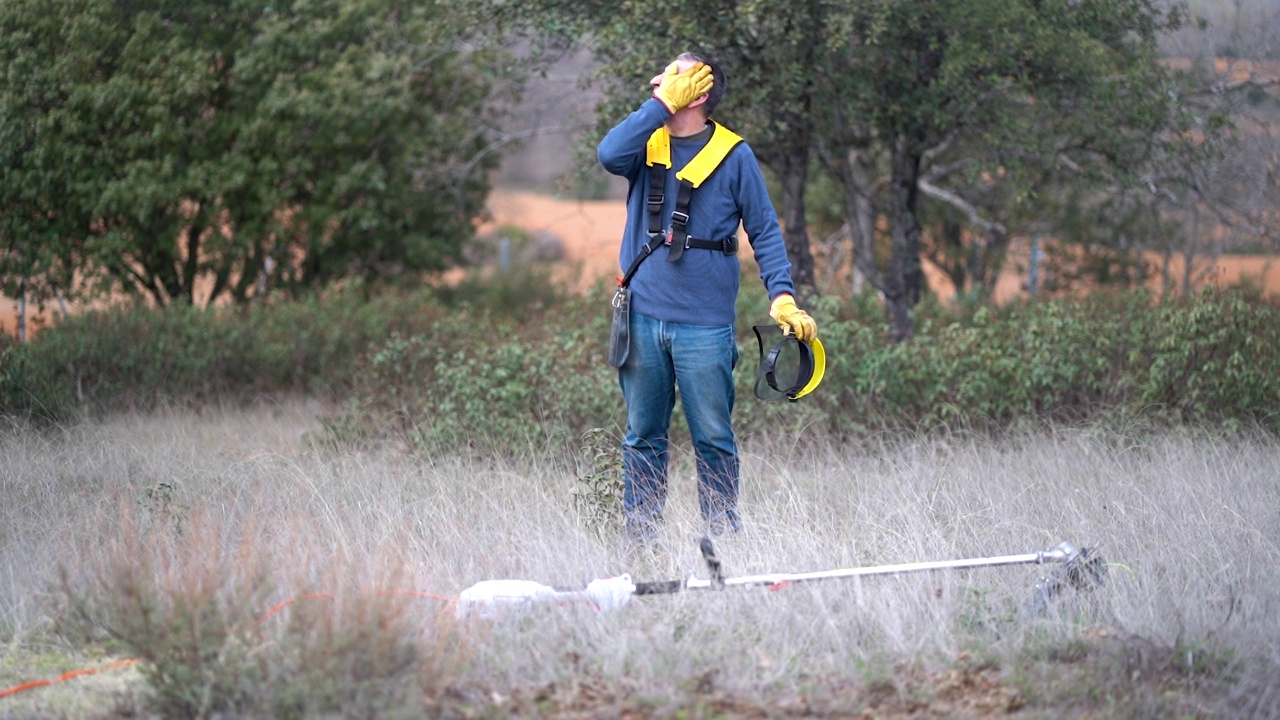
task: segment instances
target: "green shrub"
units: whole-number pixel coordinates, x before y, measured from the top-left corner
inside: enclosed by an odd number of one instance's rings
[[[1257,421],[1277,426],[1280,422],[1280,313],[1275,306],[1263,305],[1248,293],[1210,291],[1159,307],[1142,355],[1134,358],[1135,368],[1142,371],[1135,380],[1130,405],[1136,408],[1157,407],[1172,419],[1185,422],[1234,422]]]
[[[524,322],[537,322],[571,299],[572,295],[555,280],[553,268],[544,265],[528,264],[514,267],[505,271],[489,268],[472,269],[456,284],[440,286],[434,293],[440,304],[458,310],[477,311],[481,314]]]
[[[431,323],[442,311],[424,292],[385,294],[370,299],[353,289],[318,298],[240,308],[198,309],[178,304],[159,311],[143,307],[89,312],[71,317],[39,334],[27,345],[0,345],[0,414],[20,415],[58,423],[83,416],[152,408],[158,405],[249,401],[268,394],[301,393],[337,398],[349,395],[357,360],[374,344],[382,342],[392,330],[414,331]]]
[[[603,361],[607,350],[609,309],[604,300],[572,297],[536,321],[522,324],[480,309],[447,317],[427,331],[410,336],[396,334],[365,355],[356,374],[359,380],[348,409],[330,425],[338,432],[371,424],[374,437],[390,432],[414,450],[452,449],[517,450],[546,439],[546,434],[580,433],[591,427],[618,426],[621,414],[615,371]]]
[[[980,308],[972,313],[923,319],[915,340],[897,345],[887,344],[882,322],[851,318],[825,323],[821,331],[828,354],[828,377],[813,399],[824,408],[834,431],[857,425],[851,420],[868,419],[876,426],[999,428],[1027,419],[1043,422],[1080,423],[1117,415],[1141,415],[1161,423],[1252,424],[1280,430],[1280,309],[1244,291],[1209,291],[1157,305],[1146,293],[1093,294],[1078,300],[1029,301],[996,309]]]
[[[176,306],[161,312],[137,309],[85,314],[43,332],[27,345],[0,344],[0,414],[56,420],[178,403],[243,402],[266,395],[305,394],[339,402],[345,409],[326,419],[322,442],[377,442],[391,437],[416,451],[520,449],[602,428],[621,434],[625,414],[614,370],[606,364],[610,288],[598,287],[583,297],[556,290],[546,270],[530,267],[498,275],[476,276],[450,289],[364,295],[359,288],[307,300],[209,312]],[[738,302],[740,363],[734,372],[738,396],[735,418],[740,435],[805,432],[848,437],[903,428],[992,431],[1023,423],[1083,423],[1134,416],[1155,423],[1280,429],[1280,308],[1245,290],[1208,291],[1158,304],[1146,293],[1096,293],[1077,299],[1033,300],[997,307],[920,305],[916,335],[911,342],[891,344],[881,308],[873,296],[817,299],[812,306],[827,353],[826,378],[813,394],[797,403],[762,403],[753,397],[760,352],[750,325],[770,322],[762,292],[743,292]],[[673,433],[686,432],[682,414],[675,413]]]
[[[571,493],[574,508],[581,523],[598,537],[609,538],[617,534],[622,528],[624,484],[622,456],[616,433],[603,428],[592,428],[581,436],[581,451],[586,467],[586,472],[578,477]]]

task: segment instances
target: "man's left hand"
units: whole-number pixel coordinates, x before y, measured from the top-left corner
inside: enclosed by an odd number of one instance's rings
[[[815,320],[806,312],[798,308],[791,294],[783,294],[775,298],[770,307],[770,315],[779,326],[786,333],[795,335],[797,339],[807,342],[811,341],[817,337],[817,328]]]

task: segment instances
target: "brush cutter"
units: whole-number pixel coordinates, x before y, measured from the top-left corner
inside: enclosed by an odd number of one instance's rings
[[[762,586],[775,589],[795,583],[821,580],[882,575],[893,575],[936,570],[977,568],[1029,564],[1061,564],[1057,570],[1037,584],[1033,601],[1027,610],[1034,615],[1043,612],[1051,600],[1068,587],[1078,590],[1090,590],[1105,583],[1105,568],[1101,558],[1087,547],[1079,549],[1065,540],[1053,549],[1017,555],[872,566],[798,573],[773,573],[725,578],[721,562],[710,539],[705,537],[700,540],[700,549],[709,573],[707,580],[694,576],[681,580],[633,583],[630,574],[594,580],[583,590],[556,588],[531,581],[517,580],[492,580],[479,582],[462,592],[457,607],[458,617],[470,615],[492,616],[501,610],[547,601],[563,604],[585,604],[603,610],[612,610],[627,604],[633,596],[672,594],[685,591],[720,590],[732,587]]]

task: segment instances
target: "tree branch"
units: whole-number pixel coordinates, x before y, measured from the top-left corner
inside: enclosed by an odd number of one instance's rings
[[[973,205],[959,196],[951,192],[935,186],[923,178],[918,181],[920,191],[936,199],[940,200],[965,213],[973,224],[981,227],[984,231],[989,233],[993,231],[1003,234],[1008,234],[1003,224],[985,219]]]

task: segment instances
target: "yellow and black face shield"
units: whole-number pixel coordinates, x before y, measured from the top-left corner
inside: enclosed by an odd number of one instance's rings
[[[825,373],[825,350],[820,340],[816,338],[809,342],[801,341],[792,335],[786,334],[776,325],[753,326],[759,344],[760,352],[760,365],[754,390],[757,398],[768,401],[788,400],[795,401],[813,392],[820,383]]]

